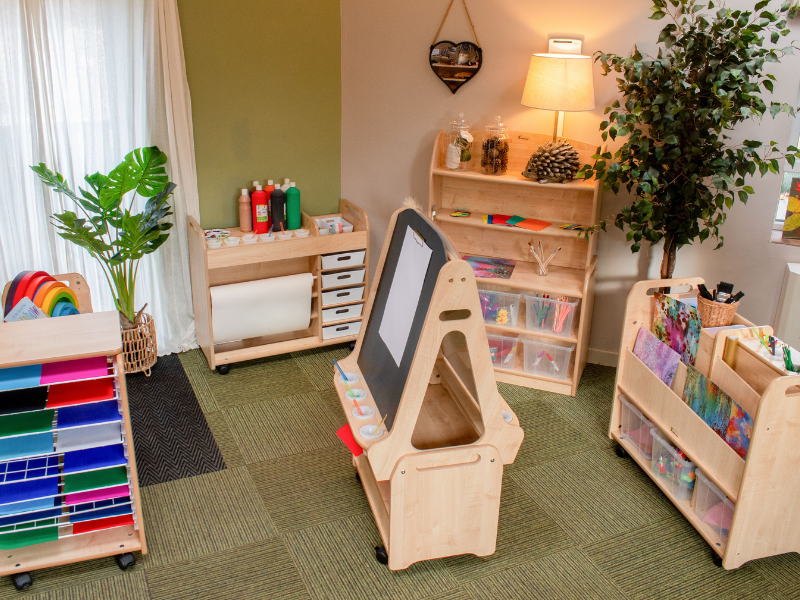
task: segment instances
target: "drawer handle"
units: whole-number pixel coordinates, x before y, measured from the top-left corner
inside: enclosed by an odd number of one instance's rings
[[[343,309],[340,309],[335,312],[335,314],[340,314],[344,313],[349,312],[349,309],[345,309],[347,308]]]
[[[351,274],[345,274],[337,277],[338,281],[339,280],[347,279],[351,277]]]
[[[353,258],[349,255],[345,256],[342,256],[337,258],[337,261],[351,260],[349,259]]]
[[[348,329],[350,327],[348,326],[344,326],[336,328],[336,331],[344,331]]]
[[[338,293],[336,297],[344,297],[350,295],[350,292],[340,292],[342,293]]]

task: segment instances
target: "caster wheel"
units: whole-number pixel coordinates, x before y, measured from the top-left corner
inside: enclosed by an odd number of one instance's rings
[[[722,557],[715,553],[712,557],[713,562],[716,567],[722,568]]]
[[[230,370],[230,366],[228,365],[221,365],[217,367],[216,366],[216,370],[219,374],[223,375],[227,375],[228,374]]]
[[[615,451],[616,455],[620,458],[628,458],[629,456],[628,452],[620,445],[616,445]]]
[[[26,572],[24,573],[18,573],[13,575],[12,577],[15,588],[20,591],[28,589],[32,586],[32,578],[30,574]]]
[[[376,560],[380,563],[385,565],[388,564],[388,555],[384,546],[375,546],[375,552]]]
[[[134,555],[131,553],[124,553],[126,554],[116,555],[115,559],[118,566],[123,571],[135,565],[136,561]]]
[[[351,341],[349,344],[349,348],[351,352],[355,349],[356,343],[355,341]]]
[[[357,481],[361,482],[361,478],[359,473],[357,471],[355,475]]]

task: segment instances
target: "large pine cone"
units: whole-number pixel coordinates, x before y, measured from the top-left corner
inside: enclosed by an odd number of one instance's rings
[[[565,140],[560,140],[556,142],[549,142],[539,148],[530,158],[526,168],[521,175],[544,183],[563,183],[573,180],[580,167],[580,161],[577,151]]]

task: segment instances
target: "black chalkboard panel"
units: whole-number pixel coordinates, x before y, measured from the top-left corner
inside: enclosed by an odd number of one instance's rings
[[[385,422],[386,430],[391,430],[436,284],[439,272],[448,260],[444,244],[437,229],[414,209],[406,209],[398,214],[390,245],[370,316],[366,328],[358,360],[358,366],[368,384],[381,416],[388,415]],[[385,308],[408,226],[422,237],[432,253],[409,335],[399,367],[379,334],[380,326],[384,317]]]

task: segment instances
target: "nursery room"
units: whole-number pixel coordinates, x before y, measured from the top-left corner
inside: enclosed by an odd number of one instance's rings
[[[519,599],[800,599],[800,4],[797,0],[631,0],[546,2],[485,0],[280,2],[273,0],[3,0],[0,4],[0,215],[0,598],[163,600],[182,598],[476,600]]]

